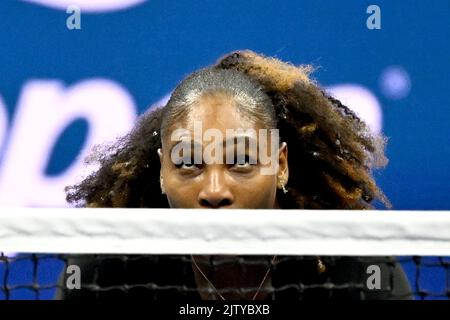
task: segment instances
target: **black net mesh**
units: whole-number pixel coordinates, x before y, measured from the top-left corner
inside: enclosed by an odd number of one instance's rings
[[[153,300],[176,299],[198,300],[209,299],[306,300],[318,299],[327,300],[406,299],[450,299],[450,257],[350,257],[322,256],[207,256],[173,255],[81,255],[23,254],[1,253],[0,258],[0,299],[149,299]]]

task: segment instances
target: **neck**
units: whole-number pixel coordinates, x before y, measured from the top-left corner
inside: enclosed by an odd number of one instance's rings
[[[194,273],[195,279],[201,298],[205,300],[214,300],[223,298],[227,300],[238,300],[242,299],[247,300],[261,300],[266,298],[268,294],[266,290],[271,287],[271,275],[268,271],[270,267],[267,257],[255,256],[245,257],[241,258],[242,263],[239,263],[236,256],[194,256],[196,266],[193,260],[192,265]],[[247,288],[251,288],[254,290],[242,291]],[[211,265],[212,260],[216,265]]]

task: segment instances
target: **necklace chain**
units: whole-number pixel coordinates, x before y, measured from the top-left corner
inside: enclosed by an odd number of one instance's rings
[[[223,296],[203,272],[198,265],[193,256],[191,254],[191,258],[195,266],[200,273],[203,277],[214,290],[219,296],[222,300],[226,300]],[[252,299],[253,300],[255,300],[259,293],[270,271],[270,266],[269,266],[259,286],[257,291],[254,295]],[[271,265],[273,265],[276,259],[276,256],[274,256],[271,261]]]

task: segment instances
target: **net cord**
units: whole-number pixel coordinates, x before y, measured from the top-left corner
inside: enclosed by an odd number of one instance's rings
[[[89,208],[13,208],[1,207],[0,212],[0,251],[9,252],[92,254],[221,254],[244,255],[311,255],[362,256],[393,255],[450,256],[450,211],[387,211],[365,210],[248,210],[156,209]]]

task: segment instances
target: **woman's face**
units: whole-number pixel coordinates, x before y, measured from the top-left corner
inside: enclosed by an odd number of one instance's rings
[[[213,95],[204,95],[181,122],[173,125],[168,131],[159,154],[161,162],[161,171],[162,183],[170,205],[174,208],[249,208],[253,209],[262,208],[277,208],[276,191],[281,182],[287,183],[288,178],[287,147],[285,143],[281,144],[271,137],[268,129],[267,138],[259,136],[259,129],[265,129],[255,121],[247,118],[238,113],[233,99],[226,95],[217,93]],[[278,166],[269,174],[263,170],[274,164],[260,163],[259,154],[261,145],[265,143],[266,154],[277,162]],[[177,164],[174,158],[174,149],[195,145],[189,152],[178,152],[183,159],[192,158],[191,165],[185,161]],[[236,136],[244,136],[248,139],[253,139],[258,146],[258,152],[254,153],[249,146],[249,140],[243,140],[235,139]],[[253,129],[258,135],[253,136],[237,131],[237,129]],[[213,147],[222,148],[222,155],[217,151],[211,151]],[[198,155],[200,150],[201,164],[193,158]],[[276,143],[275,152],[271,152],[272,141]],[[222,137],[219,144],[215,144],[217,137]],[[173,132],[177,132],[176,137],[171,137]],[[207,137],[210,133],[216,138]],[[244,142],[245,148],[239,147]],[[227,154],[231,154],[230,158],[226,159]],[[238,160],[241,156],[244,162]]]

